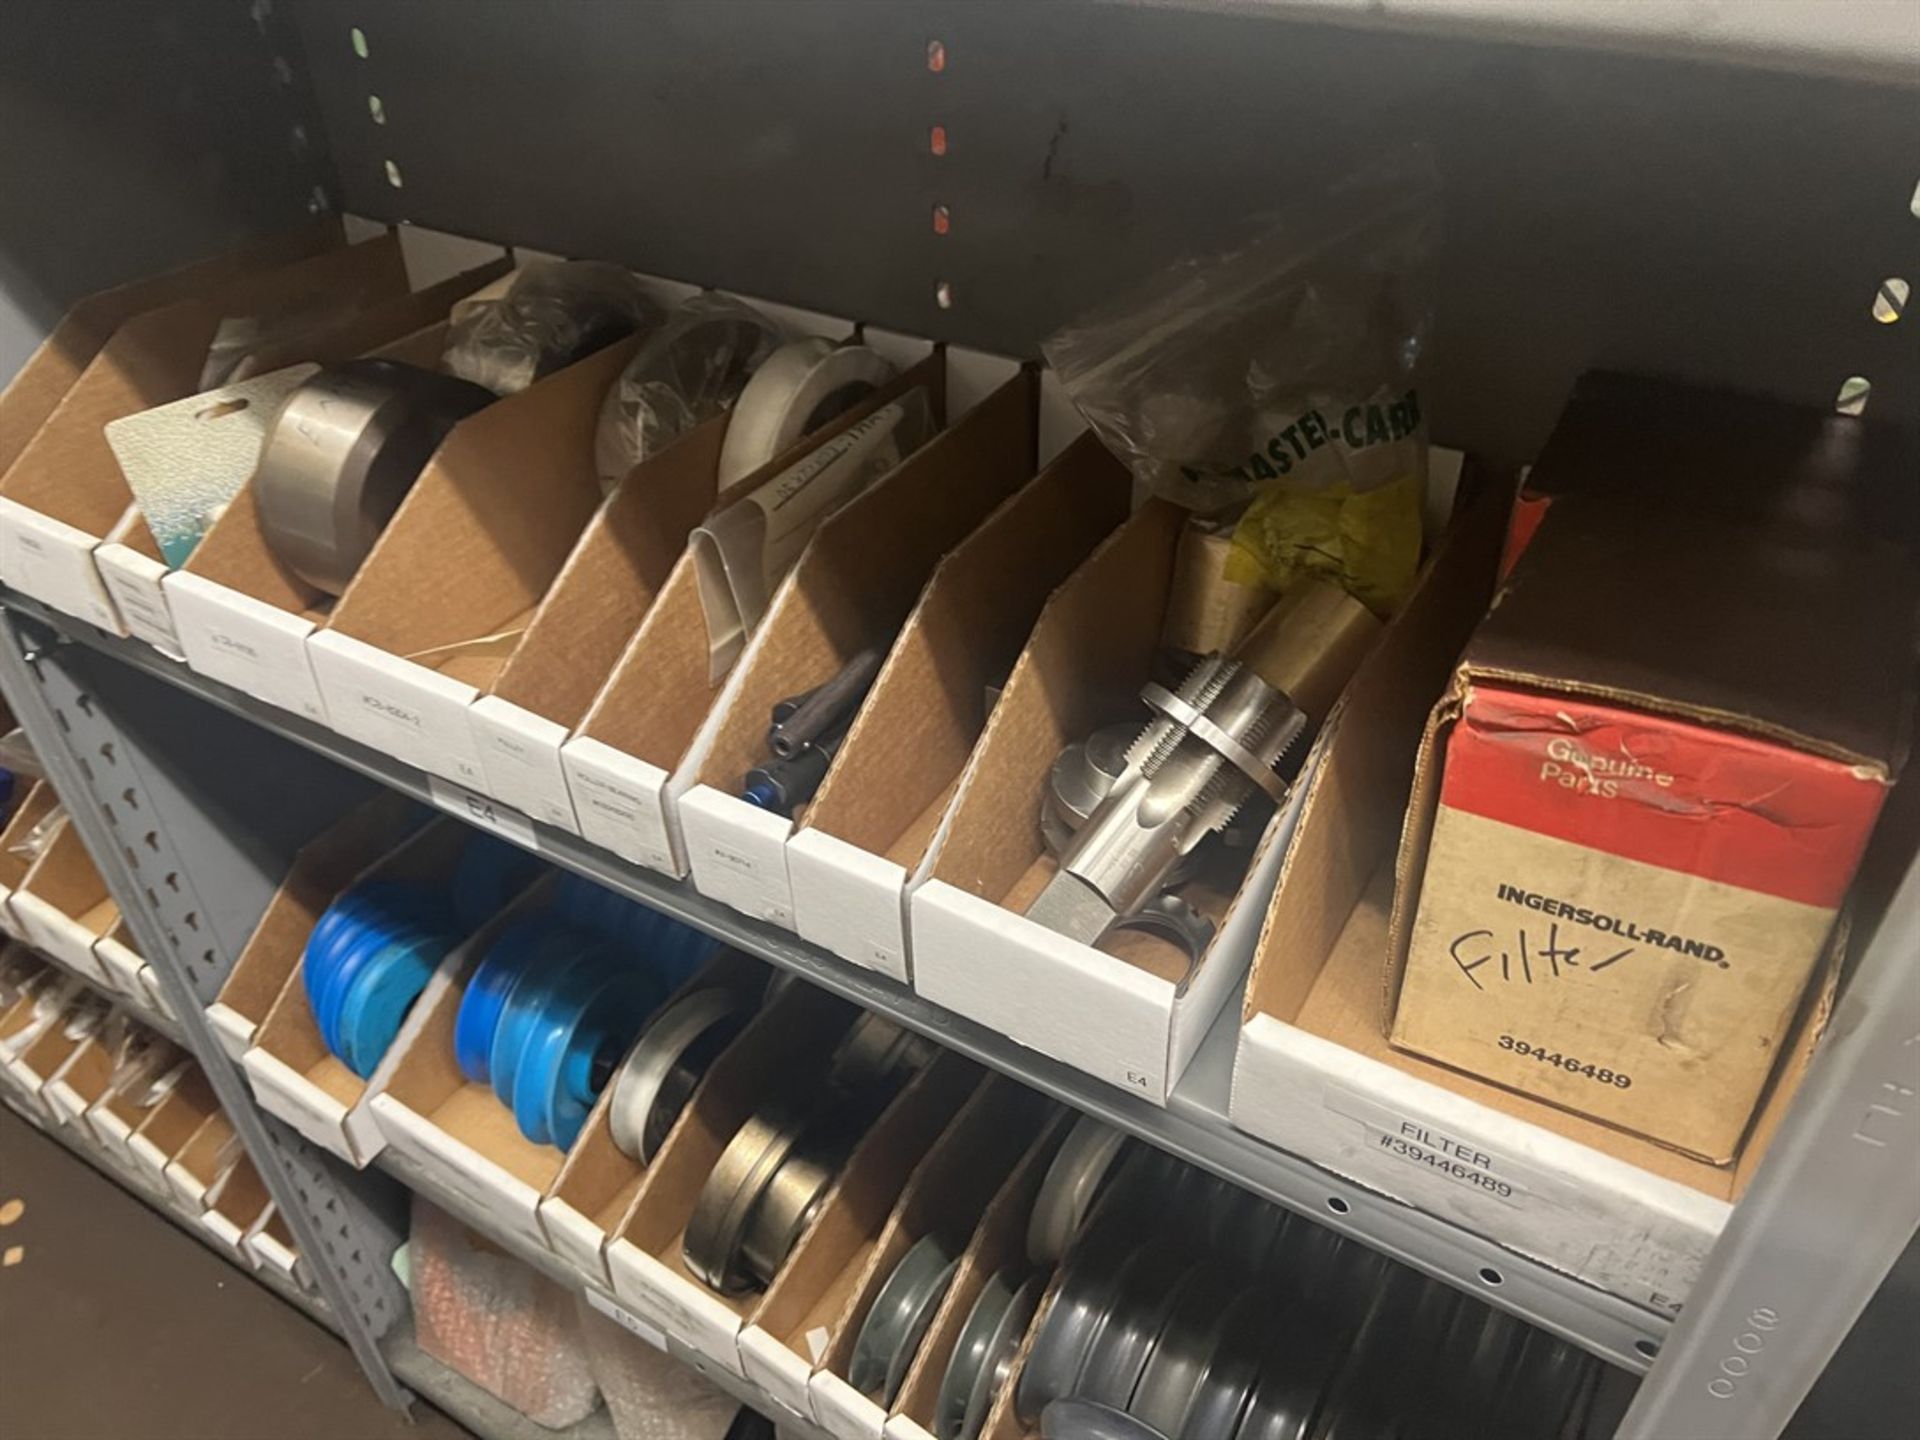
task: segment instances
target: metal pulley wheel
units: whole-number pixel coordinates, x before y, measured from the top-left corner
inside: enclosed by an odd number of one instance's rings
[[[780,347],[755,371],[736,401],[724,440],[718,468],[718,481],[721,491],[770,462],[796,442],[862,402],[896,375],[896,367],[873,349],[858,344],[838,345],[824,338],[810,337]]]
[[[1132,1264],[1131,1234],[1118,1227],[1096,1226],[1076,1251],[1042,1317],[1016,1388],[1016,1410],[1022,1419],[1031,1424],[1052,1401],[1073,1394],[1089,1349],[1118,1299],[1126,1266]]]
[[[958,1258],[938,1234],[925,1235],[906,1251],[877,1295],[859,1331],[847,1373],[852,1388],[892,1408],[907,1373],[958,1267]]]
[[[1167,1440],[1164,1436],[1123,1411],[1083,1399],[1067,1398],[1052,1403],[1041,1417],[1041,1435],[1044,1440]]]
[[[1080,1116],[1051,1162],[1034,1203],[1027,1234],[1027,1255],[1035,1265],[1051,1265],[1062,1259],[1081,1228],[1127,1143],[1127,1136],[1091,1116]]]
[[[650,1020],[613,1081],[608,1116],[613,1141],[624,1153],[649,1164],[711,1063],[743,1027],[752,1009],[744,997],[728,986],[716,986],[686,993]]]
[[[938,1052],[937,1044],[874,1012],[863,1012],[837,1045],[829,1065],[828,1085],[845,1091],[871,1086],[897,1086],[931,1061]]]
[[[254,482],[263,534],[274,553],[306,583],[329,594],[342,593],[438,446],[455,424],[494,401],[495,395],[477,384],[390,360],[360,359],[324,367],[287,396],[269,424]]]
[[[1176,1300],[1193,1280],[1194,1264],[1190,1257],[1171,1248],[1155,1247],[1136,1252],[1123,1268],[1116,1300],[1093,1335],[1071,1394],[1125,1410]]]
[[[1270,1297],[1247,1286],[1244,1271],[1217,1261],[1191,1272],[1170,1305],[1128,1405],[1128,1411],[1170,1438],[1178,1433],[1196,1392],[1209,1373],[1231,1324],[1260,1324],[1261,1315],[1250,1309],[1249,1301],[1261,1301],[1270,1306]]]
[[[959,1335],[936,1401],[935,1421],[937,1440],[976,1440],[996,1397],[1008,1378],[1017,1352],[1032,1322],[1046,1285],[1046,1276],[1035,1273],[1016,1286],[1015,1272],[1004,1270],[990,1277],[980,1292]]]

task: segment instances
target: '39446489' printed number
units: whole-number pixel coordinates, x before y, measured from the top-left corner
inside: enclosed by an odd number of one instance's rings
[[[1631,1078],[1623,1073],[1582,1061],[1576,1057],[1535,1045],[1506,1034],[1498,1036],[1498,1047],[1536,1060],[1543,1064],[1558,1067],[1570,1073],[1582,1075],[1601,1084],[1609,1084],[1622,1089],[1631,1088]]]

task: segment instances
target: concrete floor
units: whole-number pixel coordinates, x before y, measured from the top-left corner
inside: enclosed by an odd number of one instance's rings
[[[25,1208],[0,1230],[0,1258],[19,1257],[0,1268],[0,1436],[8,1440],[356,1440],[469,1440],[469,1433],[421,1400],[412,1423],[380,1407],[343,1342],[5,1109],[0,1107],[0,1217],[18,1200]]]

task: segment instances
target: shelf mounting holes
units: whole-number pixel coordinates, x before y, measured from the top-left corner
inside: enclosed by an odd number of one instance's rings
[[[1352,1206],[1343,1198],[1338,1196],[1328,1197],[1327,1206],[1330,1211],[1337,1214],[1346,1214],[1350,1212]]]
[[[369,94],[367,99],[370,116],[375,124],[382,125],[386,124],[386,116],[383,102],[377,94]]]
[[[1479,1278],[1487,1285],[1496,1287],[1504,1284],[1504,1277],[1500,1271],[1490,1266],[1482,1266],[1478,1272]]]
[[[942,280],[935,283],[935,302],[941,310],[949,310],[953,307],[954,299],[953,287],[950,282]]]
[[[1835,409],[1838,414],[1857,417],[1864,413],[1871,393],[1871,382],[1863,376],[1849,376],[1841,383],[1835,402]]]
[[[936,157],[943,156],[947,153],[947,131],[944,125],[935,124],[929,128],[929,152]]]
[[[356,56],[362,59],[368,58],[370,53],[368,42],[364,31],[358,26],[350,27],[350,39],[352,47]]]
[[[387,159],[384,163],[386,177],[393,188],[402,188],[404,183],[399,167],[392,159]]]
[[[1881,282],[1873,304],[1871,313],[1875,320],[1883,324],[1892,324],[1899,320],[1904,312],[1910,296],[1910,285],[1904,278],[1890,277]]]
[[[946,67],[946,52],[942,41],[935,39],[928,42],[926,50],[926,64],[929,72],[938,74],[943,72]]]
[[[942,204],[936,204],[932,210],[932,227],[934,234],[942,236],[946,235],[950,232],[951,221],[950,208]]]

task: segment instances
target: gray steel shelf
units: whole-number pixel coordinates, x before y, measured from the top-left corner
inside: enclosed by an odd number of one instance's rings
[[[1168,1151],[1555,1333],[1628,1371],[1645,1372],[1671,1327],[1668,1318],[1561,1273],[1447,1221],[1376,1194],[1239,1131],[1227,1119],[1238,1007],[1228,1005],[1164,1109],[1049,1059],[928,1001],[908,988],[739,914],[682,883],[634,867],[571,834],[535,824],[539,854],[919,1032]],[[140,671],[150,674],[424,802],[438,804],[424,773],[187,668],[138,641],[113,636],[9,591],[0,602]],[[1501,1277],[1497,1290],[1482,1277],[1485,1270]]]

